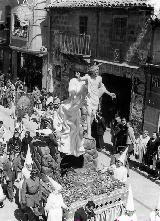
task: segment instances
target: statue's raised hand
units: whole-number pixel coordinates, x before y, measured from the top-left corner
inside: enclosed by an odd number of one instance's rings
[[[117,98],[116,97],[116,94],[115,93],[111,93],[112,100],[113,99]]]

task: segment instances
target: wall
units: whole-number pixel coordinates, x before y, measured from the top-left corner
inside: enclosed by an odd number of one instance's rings
[[[130,106],[130,119],[134,124],[135,128],[137,132],[141,132],[143,125],[145,94],[146,80],[143,68],[138,68],[141,64],[141,62],[145,62],[147,58],[151,40],[151,28],[150,24],[146,22],[149,13],[144,10],[138,10],[138,8],[132,9],[108,9],[110,8],[100,9],[91,8],[89,9],[85,8],[81,9],[77,8],[78,9],[51,9],[50,13],[51,23],[50,21],[51,29],[51,39],[50,43],[51,47],[50,49],[51,53],[51,61],[54,65],[59,64],[61,59],[57,59],[60,55],[60,53],[55,50],[55,44],[54,31],[58,30],[65,33],[73,34],[79,34],[79,16],[88,16],[88,30],[87,34],[91,35],[91,45],[92,57],[103,63],[100,67],[100,73],[104,75],[107,74],[124,77],[130,78],[132,82],[132,96]],[[113,32],[114,28],[113,23],[113,19],[116,17],[127,17],[127,24],[126,35],[123,41],[118,41],[113,38]],[[121,62],[127,62],[131,64],[137,65],[138,67],[132,67]],[[114,50],[118,48],[119,54],[116,58],[114,51]],[[54,71],[53,72],[53,76],[55,76]],[[121,65],[117,63],[123,63]],[[59,54],[57,57],[58,52]]]
[[[160,64],[160,27],[157,27],[154,33],[153,46],[153,58],[152,62],[155,64]]]
[[[153,66],[149,66],[146,72],[147,78],[147,89],[145,106],[144,123],[144,129],[146,129],[151,133],[158,130],[158,127],[160,115],[160,75],[160,68],[158,67]]]
[[[145,10],[138,10],[138,8],[134,9],[111,9],[107,8],[103,9],[88,8],[90,9],[85,8],[81,9],[77,8],[73,10],[71,9],[51,9],[50,13],[51,17],[51,51],[55,50],[54,49],[54,38],[53,31],[58,30],[62,32],[70,33],[79,34],[79,16],[88,16],[88,30],[87,34],[91,35],[91,45],[92,57],[105,60],[114,61],[115,59],[115,49],[119,50],[118,62],[122,62],[126,60],[126,56],[128,51],[133,44],[137,39],[137,38],[142,31],[147,16]],[[113,29],[114,31],[113,22],[114,17],[127,17],[127,23],[126,36],[123,41],[118,41],[113,39]],[[145,43],[145,48],[143,45],[143,39],[139,39],[139,48],[141,51],[141,44],[143,52],[148,49]],[[139,64],[141,59],[137,53],[133,60],[132,58],[132,63]],[[147,39],[147,43],[150,41]]]
[[[0,0],[0,23],[5,23],[5,7],[7,6],[11,6],[11,8],[15,7],[17,4],[17,0]],[[22,0],[19,1],[22,2]]]
[[[48,33],[48,23],[47,12],[45,8],[46,6],[46,0],[35,0],[35,3],[32,9],[32,13],[31,18],[29,22],[28,32],[28,36],[27,38],[15,36],[12,35],[12,31],[11,34],[11,45],[12,47],[16,47],[27,51],[27,50],[31,52],[40,53],[41,51],[42,46],[46,48],[47,48],[48,38],[49,34]],[[13,32],[14,20],[14,14],[16,14],[17,8],[21,6],[19,6],[12,9],[12,22],[11,20],[12,26],[12,30]]]

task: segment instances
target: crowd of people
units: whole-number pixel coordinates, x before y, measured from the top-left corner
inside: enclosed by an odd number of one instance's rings
[[[125,118],[122,118],[116,114],[114,122],[112,126],[111,131],[113,146],[114,150],[113,151],[115,155],[121,151],[118,147],[124,146],[128,147],[128,153],[129,157],[128,158],[129,160],[131,155],[141,164],[146,166],[152,170],[156,170],[159,175],[160,165],[160,155],[159,157],[160,151],[160,138],[158,133],[157,132],[153,132],[151,136],[149,134],[147,130],[142,131],[142,132],[139,136],[135,135],[134,130],[131,123],[126,120]]]
[[[41,210],[44,210],[45,215],[44,219],[48,221],[63,221],[63,210],[70,210],[65,204],[61,192],[63,187],[49,176],[47,178],[51,188],[51,192],[48,197],[45,206],[42,201],[42,192],[40,178],[37,170],[34,164],[31,145],[33,139],[30,134],[30,131],[26,131],[22,119],[18,119],[15,114],[15,128],[13,136],[6,142],[4,138],[5,128],[3,125],[3,121],[0,121],[0,204],[0,208],[4,207],[6,196],[11,203],[16,200],[17,193],[18,197],[17,202],[22,212],[24,221],[38,221],[42,213]],[[113,149],[114,154],[111,157],[110,166],[100,169],[102,173],[107,171],[109,173],[116,179],[126,184],[129,176],[129,167],[131,156],[134,155],[140,163],[143,163],[153,170],[160,170],[160,150],[159,146],[160,140],[159,136],[154,132],[151,138],[146,130],[137,139],[136,137],[131,122],[127,122],[126,119],[116,115],[111,130]],[[32,92],[32,96],[34,104],[34,110],[40,121],[38,123],[40,127],[37,132],[43,136],[47,136],[56,130],[55,139],[57,146],[60,144],[61,140],[63,128],[59,121],[54,120],[58,118],[57,111],[61,103],[59,98],[53,95],[53,93],[49,93],[44,89],[40,90],[36,86]],[[96,141],[96,147],[99,152],[104,148],[104,143],[103,136],[106,129],[105,119],[104,119],[100,110],[97,110],[98,104],[97,100],[96,112],[91,112],[88,119],[91,123],[91,117],[94,117],[91,130],[92,134]],[[17,81],[14,85],[8,80],[6,87],[3,84],[1,88],[2,92],[7,91],[7,96],[1,93],[1,104],[7,107],[12,107],[12,103],[15,103],[16,92],[24,94],[25,88],[22,82],[18,78]],[[85,206],[78,209],[74,215],[74,221],[83,221],[96,220],[95,205],[93,201],[89,201]],[[137,219],[134,207],[132,189],[130,185],[125,211],[121,216],[116,218],[117,221],[137,221]],[[160,197],[155,211],[150,214],[150,221],[160,220]],[[70,98],[72,106],[76,100],[75,89],[70,90]],[[115,99],[115,94],[108,92],[102,85],[102,90]],[[73,81],[78,83],[82,80],[79,74],[78,77]],[[101,79],[94,84],[97,89],[101,83]],[[90,79],[87,75],[88,82],[94,82],[94,78]],[[49,126],[45,126],[45,122],[46,118],[50,124]],[[63,102],[63,105],[71,104]],[[66,120],[66,121],[74,117],[72,116]],[[82,107],[80,107],[79,109],[82,111]],[[62,136],[66,136],[65,132]],[[97,70],[92,70],[92,72],[97,71]],[[96,80],[97,75],[95,75]],[[79,111],[77,116],[79,116]],[[79,124],[77,128],[79,129]]]
[[[27,93],[27,88],[24,82],[22,82],[18,77],[15,82],[16,83],[11,82],[11,80],[9,80],[6,82],[3,80],[0,81],[0,104],[6,108],[8,108],[6,107],[12,108],[12,105],[15,104],[16,100],[15,101],[16,97],[20,98],[21,96]],[[33,89],[32,93],[30,93],[32,96],[34,104],[34,108],[35,107],[42,110],[46,110],[47,107],[49,103],[53,102],[54,97],[53,94],[54,93],[49,92],[48,93],[44,87],[41,91],[36,85]]]

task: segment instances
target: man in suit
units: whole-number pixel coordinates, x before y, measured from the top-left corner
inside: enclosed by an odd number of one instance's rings
[[[121,121],[121,117],[119,115],[115,115],[115,119],[111,129],[112,138],[111,142],[112,141],[114,149],[114,151],[113,149],[114,153],[117,153],[118,151],[118,146],[121,146],[120,137],[122,125]]]
[[[96,124],[96,130],[97,134],[96,139],[97,150],[100,151],[104,148],[104,141],[103,136],[106,129],[106,124],[104,119],[102,115],[102,113],[97,113],[96,118],[97,118],[96,121],[97,119]]]

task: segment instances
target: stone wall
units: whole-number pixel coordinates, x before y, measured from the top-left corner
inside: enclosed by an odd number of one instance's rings
[[[116,61],[121,62],[125,61],[127,52],[135,41],[137,40],[137,37],[141,32],[146,20],[146,16],[145,11],[140,11],[132,9],[133,10],[117,9],[111,9],[107,8],[103,9],[92,9],[94,8],[86,9],[87,8],[79,9],[75,9],[51,10],[51,51],[55,50],[54,49],[54,30],[58,30],[65,33],[75,34],[79,34],[79,16],[88,16],[88,21],[87,34],[91,36],[91,45],[90,43],[92,55],[95,58],[112,61]],[[121,40],[114,39],[113,32],[115,28],[113,24],[114,18],[127,18],[126,34],[124,37],[123,41]],[[139,62],[140,59],[134,58],[134,63]]]

